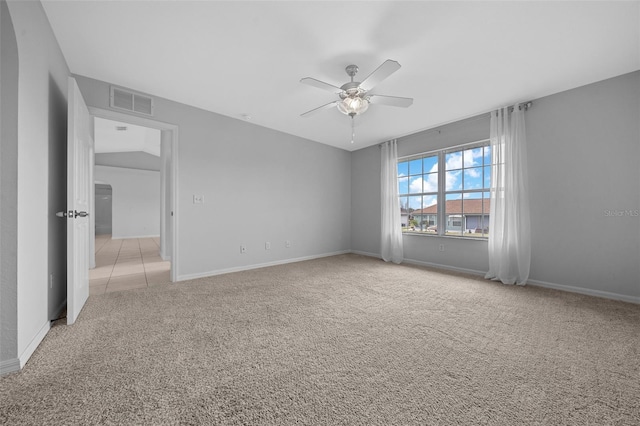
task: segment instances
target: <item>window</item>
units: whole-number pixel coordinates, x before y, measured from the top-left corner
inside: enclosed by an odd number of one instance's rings
[[[410,157],[398,161],[398,183],[403,232],[413,233],[481,238],[486,238],[488,234],[490,202],[491,154],[488,140],[459,147]]]
[[[411,231],[436,233],[437,211],[431,206],[437,206],[438,186],[438,167],[439,159],[437,154],[412,159],[398,163],[398,177],[401,213],[403,231]]]

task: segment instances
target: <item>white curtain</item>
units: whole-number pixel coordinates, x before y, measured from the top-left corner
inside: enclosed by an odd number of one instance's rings
[[[402,262],[403,258],[403,246],[401,226],[400,206],[398,195],[397,164],[397,141],[394,140],[383,143],[381,147],[381,215],[382,219],[381,228],[381,254],[384,261],[398,264]]]
[[[492,160],[491,177],[491,198],[488,241],[489,259],[489,270],[484,278],[498,280],[505,284],[515,284],[524,285],[529,277],[531,250],[529,201],[527,177],[527,159],[524,111],[516,104],[510,114],[510,108],[503,108],[492,113],[490,125],[490,139]]]

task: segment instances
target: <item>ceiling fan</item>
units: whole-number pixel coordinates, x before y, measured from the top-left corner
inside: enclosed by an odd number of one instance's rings
[[[381,95],[371,93],[372,89],[385,79],[398,70],[401,66],[397,61],[387,60],[361,82],[353,81],[359,69],[356,65],[348,65],[345,69],[346,73],[350,76],[351,80],[339,87],[310,77],[302,78],[300,82],[311,86],[330,91],[338,95],[338,99],[326,104],[301,114],[302,117],[308,117],[326,109],[336,106],[340,112],[352,118],[352,138],[351,143],[354,142],[353,120],[355,116],[364,113],[368,108],[370,104],[375,104],[399,107],[409,107],[413,102],[413,98],[400,97]]]

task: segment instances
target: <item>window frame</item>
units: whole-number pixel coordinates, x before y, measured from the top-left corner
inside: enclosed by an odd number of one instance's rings
[[[405,229],[401,230],[403,235],[435,236],[453,238],[463,238],[469,240],[488,241],[488,234],[478,235],[474,233],[469,236],[462,230],[460,234],[456,235],[447,234],[446,205],[447,195],[460,194],[464,206],[464,193],[490,193],[490,187],[484,187],[485,167],[491,169],[494,156],[490,155],[489,164],[484,163],[484,150],[482,166],[472,166],[476,167],[482,167],[482,174],[483,184],[482,188],[465,189],[463,184],[460,189],[446,191],[446,159],[447,155],[459,151],[463,157],[460,170],[463,175],[465,170],[471,167],[464,167],[464,151],[476,148],[490,147],[490,139],[485,139],[477,141],[401,157],[397,158],[397,165],[407,161],[407,169],[409,169],[408,163],[413,160],[436,156],[438,167],[438,190],[435,194],[437,201],[437,233],[431,233],[422,231]],[[411,183],[409,179],[407,193],[400,193],[400,177],[397,171],[396,177],[399,190],[398,195],[399,208],[402,208],[402,202],[404,198],[408,199],[412,196],[433,196],[434,192],[424,192],[416,193],[411,193],[410,187]],[[485,212],[483,206],[482,220],[490,215],[489,211]],[[459,220],[464,226],[464,212],[461,211]],[[421,177],[424,181],[425,172],[423,168]],[[409,171],[406,177],[410,178],[412,176]],[[486,198],[481,194],[481,199]],[[487,222],[485,228],[489,227]]]
[[[419,197],[421,209],[424,202],[424,197],[435,197],[437,201],[438,192],[440,191],[439,184],[440,175],[439,172],[425,172],[424,166],[426,158],[435,157],[435,165],[440,169],[439,158],[438,154],[426,153],[425,154],[408,156],[405,160],[398,159],[397,164],[404,162],[407,164],[407,175],[401,177],[397,172],[397,179],[399,190],[399,198],[400,206],[401,210],[403,206],[402,202],[405,198],[407,201],[407,209],[409,209],[410,199],[413,197]],[[438,179],[438,185],[434,191],[425,191],[424,182],[424,178],[435,174]],[[416,178],[420,177],[422,182],[421,187],[421,191],[417,192],[413,192],[411,186],[411,178]],[[411,163],[419,159],[420,167],[420,173],[412,173],[412,168]],[[406,179],[406,184],[407,192],[400,195],[400,179],[404,179]],[[407,210],[407,222],[406,227],[410,228],[410,212]],[[420,231],[416,232],[423,232],[423,226],[428,227],[433,225],[423,225],[423,217],[420,224]]]

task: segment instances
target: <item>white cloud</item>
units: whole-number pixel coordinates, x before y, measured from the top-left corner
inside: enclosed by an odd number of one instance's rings
[[[473,178],[477,178],[481,176],[481,174],[478,168],[470,168],[472,169],[467,169],[465,170],[468,175]]]
[[[423,204],[425,208],[431,206],[435,204],[437,204],[437,196],[435,195],[433,196],[425,196],[423,200]]]
[[[437,174],[428,174],[426,180],[421,177],[416,178],[410,182],[410,193],[431,192],[438,192]]]
[[[460,189],[460,182],[461,171],[460,170],[456,171],[446,172],[446,190],[448,191],[454,189]]]
[[[476,148],[469,150],[464,151],[464,167],[470,167],[481,164],[481,161],[479,161],[483,155],[483,151],[481,147],[480,148]]]
[[[465,150],[463,156],[463,151],[457,151],[446,155],[446,170],[461,169],[464,164],[464,168],[478,166],[482,165],[483,151],[482,147],[478,147],[480,148],[476,148]],[[437,170],[437,166],[435,169]]]
[[[417,193],[422,192],[422,186],[423,182],[422,178],[416,178],[411,181],[409,186],[410,188],[410,193]]]
[[[462,168],[462,153],[460,152],[454,152],[456,153],[447,154],[446,157],[446,170],[458,169]]]

